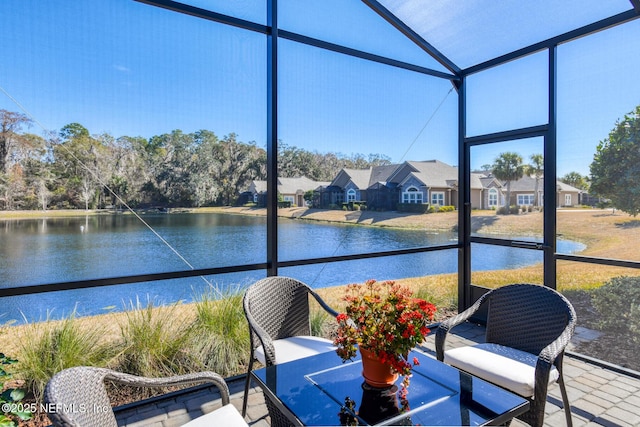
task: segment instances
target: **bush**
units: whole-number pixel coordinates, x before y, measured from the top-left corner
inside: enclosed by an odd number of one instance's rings
[[[622,276],[611,279],[602,286],[592,291],[592,303],[600,315],[599,325],[602,329],[620,331],[636,344],[640,344],[640,277],[634,277]]]
[[[398,203],[397,210],[401,212],[420,213],[426,213],[430,211],[430,207],[429,204],[407,203]]]
[[[243,367],[248,364],[250,340],[248,326],[244,315],[242,303],[242,293],[233,293],[218,295],[212,289],[201,297],[196,303],[196,318],[193,325],[193,333],[190,346],[193,350],[195,355],[203,364],[205,368],[219,373],[223,376],[237,375],[243,371]]]
[[[117,349],[105,342],[106,329],[98,323],[88,323],[80,325],[73,312],[71,316],[61,321],[49,321],[27,325],[22,333],[19,346],[20,363],[16,371],[17,376],[25,381],[26,388],[32,392],[37,402],[41,402],[46,384],[55,373],[67,368],[86,365],[103,367],[112,362],[117,353]]]
[[[508,211],[507,212],[507,207],[505,206],[500,207],[496,212],[498,215],[512,214],[518,214],[519,212],[519,208],[517,205],[514,205],[510,206]]]
[[[436,211],[441,212],[450,212],[455,211],[455,207],[450,205],[446,205],[444,206],[439,206],[438,210]]]

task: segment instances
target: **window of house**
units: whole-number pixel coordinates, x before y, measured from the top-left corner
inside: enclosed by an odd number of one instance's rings
[[[444,192],[432,192],[431,195],[431,204],[433,205],[444,206]]]
[[[534,195],[532,194],[518,194],[517,199],[517,205],[521,206],[526,205],[533,205],[534,203]]]
[[[403,193],[403,203],[408,203],[419,204],[423,203],[423,194],[415,187],[410,187],[404,192]]]
[[[351,202],[356,201],[356,190],[354,189],[349,189],[347,192],[347,202]]]
[[[498,206],[498,193],[497,189],[493,188],[489,190],[488,197],[488,203],[489,207],[494,207]]]

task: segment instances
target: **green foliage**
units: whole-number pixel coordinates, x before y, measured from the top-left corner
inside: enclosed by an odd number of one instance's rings
[[[7,356],[3,353],[0,353],[0,405],[2,408],[2,412],[0,412],[0,427],[15,427],[17,420],[25,421],[31,419],[32,413],[27,409],[19,405],[25,395],[24,389],[10,387],[5,389],[5,383],[12,378],[12,374],[5,369],[19,361]]]
[[[541,154],[533,154],[530,156],[531,164],[525,166],[525,173],[535,177],[535,182],[534,193],[536,196],[534,202],[537,207],[538,203],[538,194],[540,183],[543,177],[544,171],[544,156]]]
[[[598,144],[594,158],[590,166],[591,180],[591,192],[600,196],[610,199],[616,208],[635,216],[640,212],[640,173],[640,106],[636,106],[635,112],[625,115],[624,119],[616,123],[615,127],[609,134],[608,138]]]
[[[76,366],[88,365],[93,366],[106,366],[112,361],[116,354],[116,350],[105,341],[106,328],[98,323],[80,325],[74,314],[61,321],[49,321],[27,325],[20,342],[20,362],[16,374],[25,381],[26,388],[33,393],[36,401],[41,402],[45,385],[54,374],[64,369]]]
[[[599,325],[602,329],[620,331],[627,337],[636,344],[640,344],[640,277],[634,277],[623,276],[613,278],[599,288],[592,291],[592,303],[599,313],[600,317]]]
[[[304,194],[303,199],[310,204],[313,202],[314,196],[314,190],[307,190]]]
[[[569,185],[576,188],[583,190],[589,190],[589,184],[588,177],[584,176],[577,172],[569,172],[563,176],[558,180]]]
[[[224,376],[235,375],[241,372],[248,362],[249,336],[249,329],[244,315],[242,301],[242,293],[230,293],[219,296],[212,290],[204,295],[195,303],[196,309],[196,317],[193,327],[193,333],[190,347],[197,359],[201,361],[207,369],[213,370]]]
[[[125,314],[125,321],[120,325],[121,333],[121,352],[118,362],[118,370],[136,375],[151,377],[160,377],[186,373],[192,371],[194,366],[198,364],[190,353],[185,350],[190,339],[191,329],[189,322],[185,321],[183,317],[177,313],[177,304],[166,307],[155,307],[151,300],[145,306],[137,300],[134,305],[133,301]]]
[[[0,109],[0,185],[7,186],[2,181],[14,183],[4,202],[5,208],[52,209],[104,208],[121,202],[99,182],[108,183],[110,188],[131,206],[191,207],[221,205],[233,205],[239,194],[246,190],[253,180],[266,180],[266,150],[257,146],[255,142],[241,142],[233,132],[221,138],[209,130],[199,130],[190,134],[177,129],[148,139],[123,135],[93,134],[80,123],[71,123],[62,127],[55,139],[47,140],[21,131],[32,123],[25,115]],[[391,165],[390,158],[379,154],[356,154],[348,156],[336,153],[320,153],[286,145],[280,141],[278,145],[278,177],[307,177],[316,181],[332,181],[342,168],[365,169],[375,165]],[[8,168],[10,157],[20,167]],[[310,201],[309,195],[305,195],[305,200]],[[46,149],[48,144],[52,151]]]

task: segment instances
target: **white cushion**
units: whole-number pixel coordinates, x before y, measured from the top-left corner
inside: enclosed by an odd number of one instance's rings
[[[227,404],[222,407],[190,421],[182,426],[185,427],[209,427],[214,425],[219,426],[248,426],[248,425],[236,408],[231,404]]]
[[[297,336],[273,341],[276,357],[276,364],[284,363],[290,361],[330,351],[335,351],[336,349],[331,340],[319,337],[311,336]],[[262,345],[255,350],[255,358],[265,366],[266,361]]]
[[[535,368],[537,360],[537,356],[533,354],[512,348],[490,343],[484,343],[473,346],[457,348],[445,351],[444,362],[485,380],[498,385],[524,397],[532,397],[534,393],[535,375]],[[549,378],[549,385],[557,380],[559,375],[556,368],[552,367]]]

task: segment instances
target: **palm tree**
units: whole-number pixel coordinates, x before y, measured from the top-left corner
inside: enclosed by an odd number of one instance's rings
[[[540,205],[539,200],[539,182],[543,176],[544,170],[544,156],[541,154],[533,154],[530,156],[531,164],[526,166],[526,174],[535,176],[534,204],[535,208]]]
[[[513,152],[503,152],[496,158],[492,167],[492,172],[496,179],[506,182],[507,192],[507,200],[506,213],[508,214],[510,210],[511,191],[510,186],[511,182],[522,178],[524,174],[525,168],[522,157],[518,154]]]

